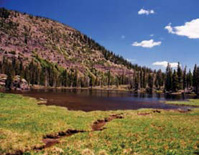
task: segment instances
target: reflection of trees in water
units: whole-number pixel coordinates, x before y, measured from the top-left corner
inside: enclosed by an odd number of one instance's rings
[[[156,95],[156,98],[160,99],[161,98],[161,94],[159,93],[154,94]]]
[[[146,94],[142,93],[140,93],[139,97],[141,98],[145,98],[146,96]]]
[[[147,98],[152,98],[153,96],[152,92],[151,94],[150,92],[148,95],[147,93]]]
[[[164,95],[165,99],[172,100],[185,100],[193,97],[187,95],[183,93],[179,95],[166,94]]]
[[[45,93],[65,93],[68,95],[74,95],[78,97],[78,96],[93,97],[108,97],[106,98],[114,97],[118,97],[125,98],[123,97],[141,98],[155,98],[158,100],[162,98],[162,99],[169,100],[185,100],[189,98],[194,98],[190,96],[185,94],[179,95],[164,94],[156,93],[145,93],[125,92],[113,90],[101,90],[83,89],[42,89],[39,90],[34,90],[30,92]]]
[[[48,101],[47,105],[56,105],[64,107],[66,107],[70,110],[81,110],[85,111],[106,110],[125,110],[129,109],[150,108],[157,108],[164,109],[179,108],[179,106],[168,105],[160,102],[158,101],[163,100],[168,100],[176,98],[176,96],[166,95],[153,93],[155,94],[139,93],[125,92],[117,91],[95,90],[67,89],[59,90],[61,89],[54,90],[50,89],[48,90],[34,90],[27,93],[28,96],[35,97],[39,99],[44,99]],[[183,96],[179,95],[180,99],[185,98],[186,98],[186,95]],[[166,98],[170,98],[171,99],[166,99]]]

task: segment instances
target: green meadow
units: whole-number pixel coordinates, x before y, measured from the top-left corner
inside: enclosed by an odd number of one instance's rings
[[[160,110],[156,111],[148,109],[121,111],[96,111],[92,112],[74,111],[70,111],[65,108],[53,106],[37,105],[38,101],[34,98],[24,97],[20,95],[6,94],[0,93],[0,154],[13,154],[20,151],[27,155],[30,154],[52,154],[91,155],[119,155],[123,154],[130,155],[152,155],[154,154],[179,155],[199,154],[199,109],[196,108],[189,112],[185,113],[175,110],[165,111],[167,110]],[[47,148],[39,150],[32,149],[44,145],[42,138],[50,134],[55,134],[61,131],[65,131],[69,129],[80,130],[84,130],[85,132],[75,134],[71,136],[66,136],[59,139],[59,143]],[[99,131],[93,131],[91,127],[94,122],[108,117],[114,114],[122,114],[124,119],[115,119],[105,124],[104,129]]]
[[[199,99],[190,99],[186,101],[168,101],[165,103],[169,104],[178,105],[186,106],[190,106],[199,107]]]

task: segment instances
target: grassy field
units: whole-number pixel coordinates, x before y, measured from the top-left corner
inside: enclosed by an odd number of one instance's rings
[[[38,101],[32,98],[24,97],[19,95],[7,94],[0,94],[0,154],[14,153],[19,150],[27,154],[50,154],[93,155],[103,155],[112,154],[116,155],[125,154],[148,155],[157,154],[178,155],[199,154],[199,110],[197,109],[187,113],[182,113],[174,110],[168,111],[161,110],[157,112],[149,109],[134,111],[114,111],[102,112],[98,111],[94,112],[70,111],[64,108],[52,106],[37,105]],[[82,133],[78,133],[69,137],[64,137],[60,139],[60,143],[39,151],[32,150],[36,146],[38,147],[44,145],[41,139],[46,135],[68,130],[68,129],[85,130],[86,132]],[[123,119],[115,119],[105,125],[106,129],[99,131],[92,131],[91,125],[97,120],[106,118],[114,114],[119,114],[123,113]]]
[[[167,101],[166,104],[170,104],[179,105],[190,106],[199,107],[199,99],[190,99],[187,101]]]

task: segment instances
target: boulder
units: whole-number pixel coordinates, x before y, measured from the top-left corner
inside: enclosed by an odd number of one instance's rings
[[[12,85],[11,89],[16,90],[29,90],[30,88],[30,87],[27,81],[19,76],[20,75],[15,75],[17,76],[14,76]],[[7,75],[5,74],[0,74],[0,88],[5,88],[7,77]]]
[[[29,90],[30,88],[30,87],[27,81],[19,76],[20,75],[16,75],[13,79],[13,84],[12,89],[19,90]]]
[[[5,74],[0,74],[0,87],[5,87],[5,82],[7,78],[7,75]]]

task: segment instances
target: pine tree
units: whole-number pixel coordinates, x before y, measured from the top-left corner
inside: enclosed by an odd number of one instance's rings
[[[107,80],[108,88],[110,86],[111,82],[111,76],[110,69],[107,74],[107,78],[108,82]]]
[[[161,70],[158,70],[158,72],[156,74],[155,84],[156,88],[160,89],[163,85],[164,84],[163,80],[164,82],[164,78]]]
[[[62,86],[66,87],[67,85],[67,72],[68,71],[64,70],[61,75]]]
[[[190,88],[193,86],[193,76],[191,70],[189,70],[189,73],[187,75],[187,87]]]
[[[137,74],[135,74],[134,78],[134,82],[133,87],[135,92],[137,92],[139,89],[139,78]]]
[[[171,91],[172,89],[172,70],[170,64],[168,63],[166,70],[166,75],[165,88],[166,91]]]
[[[197,78],[198,74],[197,67],[198,69],[197,65],[194,66],[193,77],[193,85],[195,93],[199,92],[198,91],[198,83]]]
[[[172,76],[172,90],[173,92],[177,92],[178,90],[179,84],[178,86],[179,82],[178,79],[179,81],[178,76],[175,69]]]
[[[179,62],[178,61],[177,72],[178,80],[177,87],[178,91],[179,90],[183,89],[183,74],[182,69]]]
[[[148,78],[148,82],[149,92],[152,93],[154,84],[154,79],[152,74],[149,74]]]
[[[11,90],[13,81],[13,77],[11,73],[12,72],[8,72],[6,82],[5,80],[5,85],[6,89]]]
[[[196,90],[195,92],[198,96],[199,92],[199,67],[197,67],[196,76]]]
[[[186,68],[188,67],[185,66],[183,73],[183,89],[185,90],[187,87],[187,77]]]
[[[78,85],[78,73],[77,69],[76,69],[73,76],[73,87],[77,87]],[[93,80],[93,82],[94,82],[94,81]]]
[[[20,73],[19,74],[21,78],[24,78],[25,74],[25,71],[24,66],[22,61],[20,61],[19,68],[20,72],[19,70]]]

